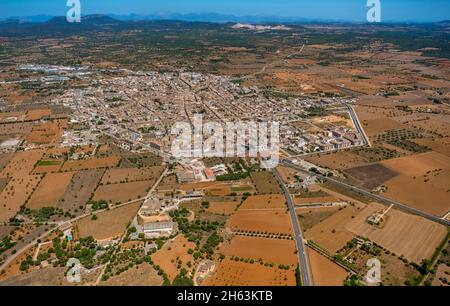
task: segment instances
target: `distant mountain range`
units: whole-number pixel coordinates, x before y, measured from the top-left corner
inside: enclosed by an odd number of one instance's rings
[[[69,25],[67,21],[65,16],[47,16],[41,15],[38,17],[34,18],[35,16],[30,17],[25,19],[21,18],[20,19],[14,18],[9,18],[4,20],[0,20],[0,26],[15,25],[20,25],[26,27],[33,27],[33,24],[39,24],[39,26],[43,26],[48,25],[50,26],[55,25]],[[82,17],[82,22],[76,25],[83,26],[88,25],[92,26],[93,25],[118,24],[124,21],[122,21],[105,15],[88,15]]]
[[[297,23],[320,22],[322,23],[331,22],[362,23],[363,22],[350,22],[343,20],[313,19],[296,17],[264,16],[238,16],[213,13],[198,13],[186,14],[168,13],[166,14],[140,15],[138,14],[118,15],[114,14],[100,15],[89,15],[81,17],[83,18],[89,18],[89,16],[107,16],[117,20],[126,21],[155,20],[174,20],[192,22],[201,22],[224,23],[232,22],[235,23],[250,23],[254,24],[275,23]],[[6,18],[0,18],[0,21],[11,20],[21,23],[39,23],[48,22],[58,16],[44,15],[34,15],[32,16],[20,17],[14,16]],[[448,23],[450,21],[442,21]]]
[[[99,25],[104,24],[116,23],[122,21],[161,21],[165,20],[170,21],[198,22],[219,23],[237,23],[260,24],[305,23],[345,23],[364,24],[364,22],[353,22],[340,20],[313,19],[293,17],[265,16],[241,16],[227,15],[212,13],[206,14],[167,14],[145,15],[132,14],[126,15],[120,15],[110,14],[106,15],[96,14],[82,16],[81,23],[86,23]],[[66,20],[66,16],[36,15],[33,16],[0,18],[0,25],[11,24],[44,23],[60,23]],[[442,27],[450,27],[450,19],[438,22],[431,22],[428,24],[437,24]],[[414,22],[392,22],[390,23],[409,24],[414,24]]]
[[[174,20],[192,22],[202,22],[225,23],[231,22],[260,23],[281,23],[292,22],[333,21],[331,20],[323,20],[292,17],[266,16],[240,16],[228,15],[213,13],[198,13],[194,14],[158,14],[148,15],[130,14],[126,15],[108,14],[103,16],[108,16],[117,20],[128,21],[155,20]],[[40,23],[49,21],[58,16],[44,15],[36,15],[32,16],[20,17],[14,16],[6,18],[0,18],[0,20],[14,20],[23,23]],[[99,16],[98,14],[93,16]]]
[[[22,17],[17,16],[13,16],[5,18],[0,18],[0,21],[4,21],[2,22],[9,21],[15,21],[21,23],[41,23],[46,22],[50,20],[56,16],[48,15],[34,15],[32,16],[25,16],[27,17],[20,16]]]
[[[125,15],[107,15],[116,19],[123,20],[176,20],[194,22],[202,22],[225,23],[232,22],[239,23],[237,22],[254,23],[275,23],[298,22],[303,22],[320,21],[317,19],[311,19],[295,17],[264,16],[240,16],[228,15],[213,13],[194,13],[190,14],[168,14],[146,15],[139,15],[135,14]],[[330,20],[319,20],[322,21],[332,21]]]

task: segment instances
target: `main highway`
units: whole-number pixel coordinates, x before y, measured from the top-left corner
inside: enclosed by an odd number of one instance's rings
[[[439,223],[446,226],[450,226],[450,221],[440,217],[432,215],[426,212],[417,209],[399,202],[387,198],[358,187],[351,185],[333,178],[325,176],[305,170],[295,164],[289,160],[281,160],[280,165],[292,168],[302,172],[317,176],[323,180],[328,181],[332,183],[340,186],[347,189],[356,191],[383,204],[392,205],[397,208],[409,213],[423,217],[434,222]]]
[[[288,206],[294,232],[294,238],[296,242],[297,250],[298,262],[301,276],[302,286],[312,286],[314,285],[312,277],[309,259],[306,246],[303,241],[302,230],[295,209],[291,196],[287,187],[284,183],[275,167],[272,172],[282,187],[284,193],[287,201]]]

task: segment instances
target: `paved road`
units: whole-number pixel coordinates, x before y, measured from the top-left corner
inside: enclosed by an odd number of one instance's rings
[[[291,218],[292,224],[294,231],[294,237],[296,242],[297,250],[298,262],[301,274],[302,284],[304,286],[314,286],[310,266],[309,259],[306,246],[303,242],[302,231],[292,199],[288,189],[285,185],[276,169],[271,170],[282,187],[287,201]]]
[[[404,204],[384,197],[373,193],[364,189],[359,188],[330,177],[323,176],[312,172],[307,171],[287,160],[279,161],[281,165],[293,168],[300,171],[319,177],[324,180],[329,181],[335,184],[348,189],[356,191],[371,198],[376,200],[383,204],[391,205],[392,204],[397,208],[407,212],[413,214],[423,217],[434,222],[442,224],[446,226],[450,226],[450,221],[430,214],[412,207]]]
[[[38,240],[42,240],[49,235],[55,230],[64,224],[68,223],[72,223],[89,216],[93,214],[97,214],[108,210],[109,209],[115,209],[141,201],[146,201],[151,195],[160,183],[165,175],[167,174],[168,170],[167,167],[163,173],[162,173],[149,192],[145,197],[126,202],[119,205],[114,206],[107,209],[103,209],[86,213],[76,217],[69,220],[53,222],[46,222],[50,225],[56,225],[49,230],[38,237],[20,249],[16,251],[16,253],[8,257],[5,261],[0,267],[0,271],[4,270],[11,262],[19,256],[25,251],[32,246],[36,244]]]
[[[0,267],[0,271],[4,270],[11,262],[32,246],[36,244],[38,240],[42,240],[60,227],[64,224],[68,223],[72,223],[89,216],[95,213],[95,214],[103,212],[109,209],[96,210],[98,211],[86,213],[71,219],[65,221],[45,222],[49,225],[55,225],[54,227],[42,234],[38,237],[18,250],[13,254],[6,259],[4,263]],[[137,199],[108,208],[111,209],[116,209],[120,207],[124,206],[140,201],[147,199],[145,198]],[[36,224],[36,222],[27,222],[22,224]]]
[[[147,194],[144,199],[146,199],[145,200],[143,204],[144,206],[148,200],[151,199],[152,195],[155,190],[159,185],[164,178],[168,172],[169,171],[169,167],[166,167],[162,174],[159,177]]]
[[[18,250],[17,250],[15,254],[13,254],[7,258],[4,262],[0,267],[0,271],[2,271],[20,255],[29,248],[33,245],[37,244],[39,239],[41,240],[43,239],[55,230],[58,227],[55,227],[51,229],[42,234],[38,237]]]
[[[363,128],[362,127],[358,117],[355,112],[352,106],[348,104],[346,104],[347,107],[349,111],[349,113],[357,131],[363,136],[363,139],[364,145],[371,145],[369,140]]]
[[[152,194],[156,189],[159,185],[169,170],[167,166],[164,171],[160,176],[156,182],[154,184],[144,199],[146,199],[145,200],[141,206],[141,207],[145,204],[147,200],[151,198]],[[105,274],[106,268],[110,263],[110,259],[109,261],[105,263],[98,277],[94,283],[92,284],[96,287],[100,282],[104,274]],[[127,235],[128,229],[132,224],[131,222],[130,224],[125,231],[121,237],[117,245],[118,246],[122,244],[124,240]],[[119,251],[119,247],[117,247],[116,247],[111,255],[111,258]],[[135,217],[136,217],[138,213],[136,213]]]
[[[353,146],[352,148],[367,146],[371,146],[370,140],[369,139],[366,134],[352,105],[348,104],[344,104],[347,108],[352,121],[355,127],[358,132],[362,137],[363,141],[363,144],[359,146]],[[303,157],[305,158],[309,156],[315,155],[319,153],[331,153],[340,151],[342,149],[335,149],[331,150],[318,152],[307,153],[295,155],[289,155],[289,159],[299,158]]]

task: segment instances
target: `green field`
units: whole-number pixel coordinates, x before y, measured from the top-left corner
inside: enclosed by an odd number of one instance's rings
[[[47,166],[58,165],[62,162],[58,161],[46,160],[42,160],[40,161],[39,161],[37,165],[40,166]]]

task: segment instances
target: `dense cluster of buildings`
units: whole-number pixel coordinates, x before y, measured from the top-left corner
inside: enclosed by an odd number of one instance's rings
[[[66,134],[67,139],[73,138],[70,142],[82,143],[81,138],[90,138],[89,142],[98,135],[107,135],[113,137],[122,148],[129,150],[144,150],[157,151],[168,156],[171,151],[171,147],[176,135],[172,134],[173,125],[178,122],[186,122],[193,126],[194,115],[202,114],[204,122],[214,121],[224,125],[228,122],[280,122],[280,140],[282,147],[298,153],[324,151],[343,149],[361,144],[361,137],[355,129],[349,127],[337,126],[314,133],[300,127],[297,122],[309,122],[307,109],[321,107],[338,107],[354,101],[337,98],[270,98],[254,87],[243,87],[226,77],[196,73],[166,73],[121,71],[121,76],[113,78],[102,78],[97,74],[91,80],[91,85],[83,89],[70,89],[55,102],[70,107],[74,110],[72,120],[83,125],[85,130],[77,130],[78,140]],[[180,180],[188,182],[201,176],[206,180],[213,179],[211,171],[204,169],[193,169],[192,173],[188,171]]]
[[[299,138],[297,142],[297,147],[293,146],[289,146],[291,150],[298,151],[306,153],[321,151],[330,151],[344,149],[351,147],[361,146],[364,144],[361,136],[353,129],[348,128],[343,126],[339,126],[332,129],[328,129],[318,133],[314,134],[310,134],[306,132],[301,136]]]
[[[354,100],[335,97],[329,98],[271,97],[257,88],[241,86],[227,77],[197,73],[177,72],[162,73],[152,72],[134,72],[121,69],[118,77],[102,77],[102,71],[95,71],[87,78],[91,84],[86,87],[69,89],[62,96],[55,98],[54,103],[68,107],[73,110],[70,123],[77,125],[78,129],[65,132],[62,138],[63,146],[94,144],[99,136],[106,135],[115,140],[117,145],[127,150],[136,151],[152,151],[168,159],[172,156],[172,147],[177,135],[172,132],[176,123],[183,122],[194,128],[194,116],[202,114],[203,125],[212,121],[220,124],[225,128],[227,123],[243,123],[280,122],[279,136],[281,148],[295,154],[305,154],[344,149],[363,145],[363,137],[354,126],[336,123],[323,127],[313,124],[314,118],[331,114],[347,119],[351,118],[345,105],[354,103]],[[181,183],[214,180],[216,176],[225,174],[227,169],[218,165],[216,169],[208,168],[197,161],[198,166],[191,162],[176,174]],[[66,67],[28,66],[20,68],[51,71],[56,70],[67,71]],[[325,109],[327,114],[317,114],[310,116],[309,109]],[[211,135],[204,135],[205,139]]]

